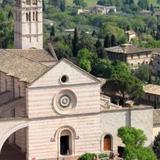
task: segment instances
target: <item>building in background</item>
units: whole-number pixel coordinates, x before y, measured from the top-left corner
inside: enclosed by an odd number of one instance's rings
[[[106,15],[110,13],[116,13],[117,12],[116,7],[117,6],[107,6],[99,5],[95,5],[95,6],[91,8],[91,13],[99,14]]]
[[[93,76],[66,59],[58,60],[52,50],[51,54],[43,49],[42,14],[42,1],[32,0],[17,0],[15,10],[15,41],[16,49],[1,49],[0,52],[0,152],[0,159],[4,160],[9,157],[15,160],[32,160],[71,159],[77,159],[78,156],[87,152],[97,153],[106,152],[118,152],[119,148],[124,146],[121,140],[117,135],[117,130],[123,126],[130,126],[142,129],[147,137],[147,141],[145,145],[148,146],[152,143],[153,137],[153,111],[152,106],[143,105],[130,108],[124,108],[120,106],[112,104],[109,97],[102,95],[101,88],[101,82]],[[136,56],[137,63],[141,63],[145,60],[149,64],[150,56],[150,51],[137,51],[133,52]],[[118,55],[130,55],[130,46],[121,46]],[[143,60],[139,62],[139,54]]]
[[[139,65],[144,64],[150,64],[152,56],[152,50],[148,49],[145,49],[137,47],[131,44],[123,44],[118,46],[107,48],[105,49],[107,57],[112,61],[116,61],[117,60],[122,61],[126,63],[132,68],[134,69],[138,67]]]

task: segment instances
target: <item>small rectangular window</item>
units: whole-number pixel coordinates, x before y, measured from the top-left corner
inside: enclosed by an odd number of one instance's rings
[[[37,5],[37,0],[32,0],[32,4],[35,5]]]

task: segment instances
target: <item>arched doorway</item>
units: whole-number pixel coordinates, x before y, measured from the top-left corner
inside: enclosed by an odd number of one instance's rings
[[[63,155],[71,155],[72,153],[72,134],[69,130],[65,129],[64,131],[63,129],[60,135],[60,154]]]
[[[108,134],[104,136],[104,151],[111,151],[112,149],[112,139],[111,135]]]
[[[4,143],[2,147],[0,155],[0,159],[5,160],[26,160],[26,133],[27,128],[22,128],[24,129],[21,129],[11,134],[8,138]]]

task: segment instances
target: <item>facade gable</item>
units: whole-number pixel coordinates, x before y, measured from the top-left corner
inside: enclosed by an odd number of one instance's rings
[[[71,62],[65,59],[63,59],[61,60],[47,72],[40,77],[31,84],[30,84],[29,88],[44,87],[49,87],[62,86],[79,85],[83,84],[98,83],[96,84],[100,83],[98,79],[96,79],[96,78],[85,71],[81,69],[75,65]],[[63,81],[63,77],[64,78],[66,82],[61,82]]]

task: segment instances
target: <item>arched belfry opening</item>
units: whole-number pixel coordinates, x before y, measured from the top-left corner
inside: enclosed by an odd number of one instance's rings
[[[26,160],[26,146],[27,140],[26,138],[27,128],[22,128],[24,129],[21,129],[11,134],[4,143],[1,149],[0,156],[0,160]]]
[[[73,138],[72,134],[69,130],[65,129],[64,131],[63,129],[60,135],[60,154],[63,155],[71,155],[72,153],[72,147],[73,143],[72,145]]]
[[[105,151],[111,151],[112,149],[112,136],[108,134],[104,136],[103,143],[104,144],[103,149]]]

